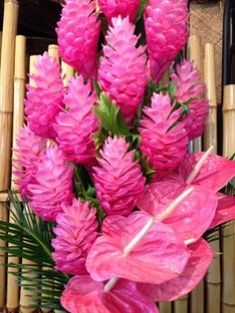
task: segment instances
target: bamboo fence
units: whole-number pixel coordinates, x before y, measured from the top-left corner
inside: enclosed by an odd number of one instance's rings
[[[11,160],[17,158],[13,150],[11,157],[11,148],[15,146],[15,138],[19,128],[23,123],[23,101],[25,93],[26,76],[25,53],[26,38],[22,36],[16,36],[18,9],[18,2],[14,0],[6,0],[2,37],[0,33],[1,58],[0,71],[0,167],[0,219],[8,220],[8,212],[4,204],[7,199],[8,188],[17,189],[14,183],[14,177]],[[235,313],[235,239],[234,234],[235,228],[234,223],[230,223],[228,228],[224,229],[224,235],[230,235],[221,240],[216,240],[211,244],[216,252],[218,252],[211,265],[205,280],[201,282],[195,291],[173,303],[159,303],[160,313]],[[215,45],[210,43],[203,44],[200,35],[195,34],[189,38],[187,49],[187,55],[195,64],[202,75],[207,86],[207,95],[210,103],[205,135],[191,143],[191,151],[196,152],[213,145],[215,153],[217,150],[217,108],[218,90],[216,96],[216,88],[218,84],[215,73],[217,70],[215,56]],[[29,292],[19,288],[13,275],[6,272],[4,267],[0,265],[0,312],[6,308],[8,312],[16,312],[19,308],[22,313],[30,313],[36,310],[36,304],[31,302],[27,296]],[[224,125],[224,156],[231,156],[235,151],[235,85],[225,86],[224,93],[223,109]],[[70,79],[76,74],[72,68],[65,63],[61,61],[61,70],[65,88]],[[50,45],[47,52],[59,62],[58,46]],[[37,56],[30,56],[30,73],[34,73]],[[10,261],[25,263],[27,261],[10,258]],[[0,256],[0,264],[5,262],[5,256]],[[43,308],[43,312],[48,312],[47,308]],[[0,242],[0,246],[5,243]],[[223,252],[222,256],[218,253]]]

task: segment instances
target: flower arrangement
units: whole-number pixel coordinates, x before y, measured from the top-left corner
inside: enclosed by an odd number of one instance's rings
[[[59,302],[66,311],[73,313],[132,313],[159,312],[155,302],[176,300],[194,289],[204,276],[215,254],[208,243],[212,229],[235,218],[235,198],[224,193],[223,189],[235,175],[235,163],[212,153],[213,147],[205,152],[190,154],[188,149],[189,141],[202,135],[208,113],[208,101],[203,98],[205,88],[193,63],[185,59],[172,65],[186,43],[188,35],[188,15],[187,0],[151,0],[145,1],[129,0],[99,0],[98,4],[92,0],[66,0],[57,30],[61,58],[77,70],[78,74],[64,89],[58,62],[46,53],[36,63],[37,73],[31,77],[35,84],[27,86],[26,110],[27,125],[22,128],[18,137],[18,158],[15,162],[15,171],[20,192],[24,201],[24,210],[31,213],[23,214],[19,201],[12,199],[16,209],[15,224],[0,222],[0,238],[12,244],[7,249],[8,254],[21,256],[40,263],[42,291],[53,293],[53,301],[47,296],[41,294],[41,303],[50,308],[59,308],[51,302]],[[27,243],[20,251],[16,235],[20,231]],[[168,84],[161,84],[162,77],[169,66],[171,74]],[[28,278],[28,289],[33,288],[34,281]],[[28,270],[36,270],[28,264]]]

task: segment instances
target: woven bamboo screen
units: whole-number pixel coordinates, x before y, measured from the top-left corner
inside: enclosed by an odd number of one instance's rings
[[[7,197],[7,190],[12,186],[11,179],[11,148],[15,143],[15,134],[22,123],[23,105],[23,99],[25,91],[26,71],[34,71],[34,62],[38,56],[30,56],[30,67],[26,69],[25,37],[16,36],[16,32],[18,9],[18,0],[5,0],[4,23],[2,41],[2,57],[0,73],[0,187],[0,219],[6,219],[11,218],[4,204]],[[201,72],[208,87],[207,94],[210,101],[210,114],[204,139],[204,146],[205,150],[212,144],[217,151],[217,103],[221,104],[221,75],[222,21],[222,9],[218,4],[210,5],[191,4],[191,37],[189,42],[188,57],[194,60]],[[229,277],[230,273],[222,274],[222,256],[218,254],[210,268],[206,278],[191,295],[182,298],[174,303],[163,303],[159,304],[162,313],[235,313],[235,294],[229,294],[235,284],[235,277]],[[25,296],[24,290],[19,289],[13,276],[0,266],[0,312],[6,309],[11,312],[19,310],[26,313],[34,312],[35,308]],[[235,129],[229,129],[235,126],[235,94],[234,85],[225,89],[226,105],[224,109],[224,131],[226,144],[225,151],[231,154],[234,147],[230,143],[235,141]],[[62,72],[67,75],[64,82],[66,86],[69,78],[73,75],[73,70],[62,62]],[[213,243],[214,250],[220,253],[222,246],[219,239]],[[55,57],[58,57],[56,46],[50,46],[49,53]],[[200,148],[203,141],[199,140],[194,147]],[[6,259],[0,255],[0,264]],[[227,294],[223,294],[223,290],[228,290]],[[226,282],[223,277],[228,277]]]

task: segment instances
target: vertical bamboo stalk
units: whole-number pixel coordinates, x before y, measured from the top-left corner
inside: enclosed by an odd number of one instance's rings
[[[214,152],[217,153],[217,109],[216,92],[215,69],[215,49],[214,45],[209,43],[205,45],[204,52],[204,81],[207,87],[207,97],[209,101],[209,113],[208,118],[206,124],[206,128],[204,136],[204,150],[207,150],[210,146],[214,146]],[[221,303],[221,276],[220,257],[218,253],[214,258],[214,259],[210,267],[206,278],[207,296],[207,313],[220,313]],[[220,243],[219,239],[212,242],[211,245],[214,251],[220,252]],[[219,230],[215,235],[219,236]]]
[[[67,87],[71,79],[74,75],[74,69],[70,66],[64,62],[62,61],[61,63],[62,75],[64,86],[65,87]]]
[[[23,124],[24,116],[24,106],[25,88],[26,72],[25,74],[26,46],[26,37],[22,36],[16,36],[15,62],[14,88],[14,92],[13,125],[13,145],[12,160],[16,159],[15,151],[14,150],[16,147],[16,138],[18,134],[20,128]],[[6,305],[8,312],[15,311],[19,306],[19,292],[17,278],[14,274],[8,273],[7,278],[7,300]],[[19,259],[14,257],[8,257],[8,263],[19,264]],[[17,187],[14,182],[15,178],[13,171],[12,172],[12,176],[11,189],[17,191]],[[9,219],[13,223],[14,221],[11,213]],[[11,206],[11,210],[14,210],[14,206]]]
[[[171,313],[172,311],[172,304],[170,303],[160,303],[159,305],[159,309],[161,313]]]
[[[59,49],[58,45],[49,45],[48,50],[48,52],[49,56],[54,57],[59,63]]]
[[[193,35],[189,37],[187,48],[187,57],[191,59],[190,60],[194,61],[194,63],[200,74],[202,74],[202,69],[201,50],[201,39],[200,35],[196,34],[198,35]],[[196,138],[191,144],[191,148],[192,152],[197,152],[202,150],[202,140],[199,136],[199,138]]]
[[[188,311],[188,297],[187,295],[178,300],[174,302],[174,312],[177,313],[187,313]]]
[[[20,312],[25,313],[29,313],[34,312],[37,307],[37,302],[31,300],[30,297],[33,297],[38,295],[36,294],[35,296],[35,293],[31,291],[25,290],[25,288],[21,287],[20,294]],[[38,59],[38,55],[34,55],[30,57],[29,72],[31,74],[35,74],[36,72],[35,63],[36,63]],[[25,265],[29,264],[29,265],[34,263],[28,260],[22,259],[22,264]],[[29,83],[33,86],[34,82],[31,78]],[[25,214],[29,214],[29,212],[24,212]]]
[[[2,38],[1,61],[0,86],[0,134],[1,132],[0,141],[0,167],[1,171],[0,178],[0,191],[7,191],[10,186],[10,164],[11,152],[12,120],[13,98],[14,67],[15,45],[15,39],[17,27],[18,13],[18,2],[15,0],[5,0],[4,5],[4,14]],[[4,308],[5,302],[5,268],[0,265],[0,310]],[[8,213],[7,210],[2,203],[0,206],[0,220],[7,220]],[[0,264],[5,263],[5,257],[0,257]],[[0,247],[6,244],[0,241]]]
[[[231,222],[224,230],[223,247],[223,313],[235,313],[235,223]],[[223,138],[223,153],[225,157],[231,156],[235,151],[235,85],[228,85],[224,87],[223,112],[224,129]]]
[[[0,32],[0,64],[1,64],[1,49],[2,49],[2,32]],[[1,70],[1,67],[0,67]],[[0,66],[2,66],[0,65]]]

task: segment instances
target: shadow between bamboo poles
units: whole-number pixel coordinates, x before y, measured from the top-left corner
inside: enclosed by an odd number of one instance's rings
[[[201,48],[201,38],[199,34],[197,34],[189,37],[187,48],[187,57],[194,62],[194,64],[201,75],[202,75],[202,67]],[[191,152],[196,153],[194,152],[198,152],[202,150],[202,138],[200,137],[198,137],[191,142]]]
[[[17,27],[18,15],[18,1],[14,0],[5,0],[4,5],[3,29],[2,36],[1,62],[0,83],[0,167],[1,171],[0,178],[0,191],[7,191],[10,186],[10,170],[12,125],[13,92],[14,68],[15,44],[15,39]],[[0,265],[0,311],[5,305],[5,268]],[[2,203],[0,206],[0,218],[3,220],[7,220],[7,209]],[[0,256],[0,264],[5,263],[5,258]],[[6,243],[0,242],[0,247]]]
[[[214,152],[217,153],[217,107],[216,92],[215,69],[215,49],[214,44],[209,43],[205,45],[204,52],[204,66],[203,70],[204,74],[204,81],[206,85],[207,89],[207,97],[209,101],[209,113],[208,118],[206,123],[206,127],[204,137],[204,150],[207,150],[210,146],[214,146]],[[217,254],[214,258],[211,265],[210,265],[206,279],[206,287],[207,301],[206,305],[207,313],[220,313],[221,305],[221,271],[220,256],[221,255]],[[220,239],[214,241],[210,244],[212,248],[215,252],[219,253],[221,249],[220,244]],[[219,231],[214,234],[220,238],[220,233]]]
[[[224,233],[223,242],[223,313],[235,313],[235,222],[230,222],[223,232]],[[228,85],[224,87],[223,112],[224,129],[223,138],[223,153],[225,157],[232,156],[235,152],[235,85]]]
[[[14,96],[13,119],[13,141],[12,162],[17,158],[16,154],[14,150],[16,147],[16,139],[18,135],[20,127],[23,125],[24,117],[24,105],[25,91],[26,69],[26,37],[22,36],[16,36],[15,62],[14,88]],[[7,278],[7,296],[6,305],[8,312],[15,311],[19,306],[19,292],[17,276],[11,273],[8,273]],[[14,182],[15,178],[12,166],[12,173],[11,190],[18,191],[17,185]],[[19,264],[19,259],[15,257],[8,257],[8,263]],[[10,222],[14,223],[14,221],[11,213],[10,212],[9,219]],[[17,270],[11,269],[11,272],[18,274]],[[11,210],[14,210],[14,206],[11,204]]]
[[[34,297],[38,295],[34,293],[34,292],[26,290],[25,289],[24,287],[21,287],[20,292],[20,312],[25,313],[30,313],[34,311],[38,306],[37,302],[31,300],[31,297]],[[31,74],[35,74],[36,72],[35,63],[37,62],[38,58],[38,56],[34,55],[30,57],[29,73]],[[31,265],[34,264],[34,263],[28,260],[22,259],[22,264],[26,265],[27,264]],[[34,82],[31,78],[29,83],[34,86]],[[32,278],[32,275],[28,274],[29,277]],[[25,214],[29,214],[28,212],[24,212]]]

